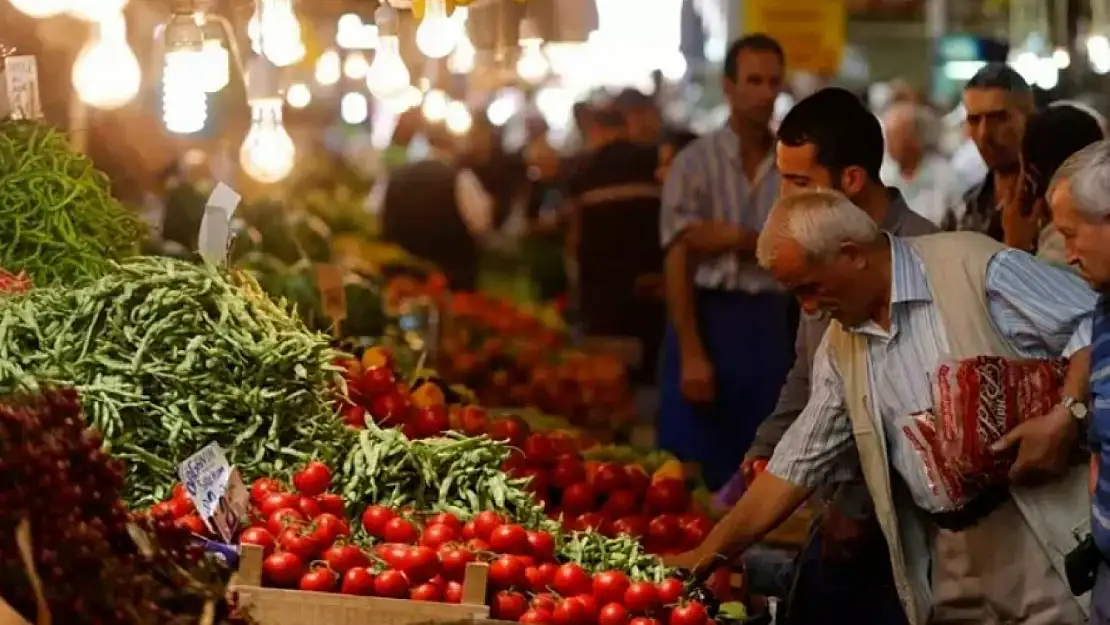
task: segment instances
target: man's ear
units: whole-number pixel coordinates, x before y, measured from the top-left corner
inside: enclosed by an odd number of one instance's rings
[[[727,76],[722,76],[721,81],[721,88],[723,93],[727,94],[731,94],[735,87],[735,82]]]
[[[868,176],[864,169],[858,166],[850,166],[841,171],[839,183],[841,191],[849,198],[854,197],[863,190],[866,184]]]
[[[841,257],[852,269],[859,270],[865,269],[868,264],[867,258],[859,244],[854,242],[848,241],[840,244],[839,248]]]

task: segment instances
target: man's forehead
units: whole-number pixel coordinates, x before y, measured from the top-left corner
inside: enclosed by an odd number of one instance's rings
[[[990,88],[969,88],[964,91],[963,102],[969,116],[1003,111],[1010,107],[1012,103],[1009,93],[1002,89]]]

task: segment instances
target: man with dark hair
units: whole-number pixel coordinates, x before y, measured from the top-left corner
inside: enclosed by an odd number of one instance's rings
[[[699,463],[709,488],[720,488],[740,464],[760,422],[770,413],[792,359],[790,301],[775,280],[753,263],[754,242],[778,194],[779,176],[774,166],[773,137],[769,126],[784,74],[784,55],[778,43],[764,35],[750,35],[731,44],[721,84],[731,109],[728,125],[693,142],[675,158],[664,187],[660,219],[661,244],[666,252],[664,267],[670,326],[665,337],[660,372],[661,409],[658,429],[660,445],[685,460]]]
[[[842,89],[827,88],[801,101],[786,115],[779,127],[776,163],[782,180],[781,191],[786,196],[810,188],[827,188],[842,192],[886,231],[899,236],[917,236],[938,231],[933,224],[911,210],[898,190],[884,187],[878,175],[885,148],[880,124],[856,96]],[[882,533],[874,519],[870,497],[862,481],[834,484],[824,492],[826,515],[814,528],[820,532],[811,543],[810,556],[804,559],[791,612],[791,624],[869,623],[876,625],[905,622],[894,586]],[[745,460],[746,467],[771,457],[774,449],[809,401],[812,362],[828,325],[828,317],[802,313],[796,338],[796,359],[779,396],[774,412],[760,427]]]
[[[967,130],[989,170],[983,181],[968,191],[964,199],[966,207],[962,218],[958,220],[952,215],[944,229],[974,230],[982,232],[999,241],[1007,242],[1002,207],[1017,204],[1014,200],[1020,191],[1022,177],[1020,155],[1025,126],[1028,116],[1034,112],[1034,99],[1032,90],[1026,81],[1014,69],[1003,63],[990,63],[978,71],[965,86],[962,98],[966,113]]]

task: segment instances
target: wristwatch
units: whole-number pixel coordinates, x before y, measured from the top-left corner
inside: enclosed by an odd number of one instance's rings
[[[1074,397],[1065,396],[1062,400],[1061,405],[1066,409],[1073,418],[1082,423],[1085,423],[1090,412],[1086,402]]]

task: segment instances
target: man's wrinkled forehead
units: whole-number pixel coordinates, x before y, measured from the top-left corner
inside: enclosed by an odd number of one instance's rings
[[[963,93],[963,103],[969,120],[975,117],[986,116],[1013,111],[1019,112],[1031,105],[1030,94],[1010,92],[1000,88],[968,88]]]

